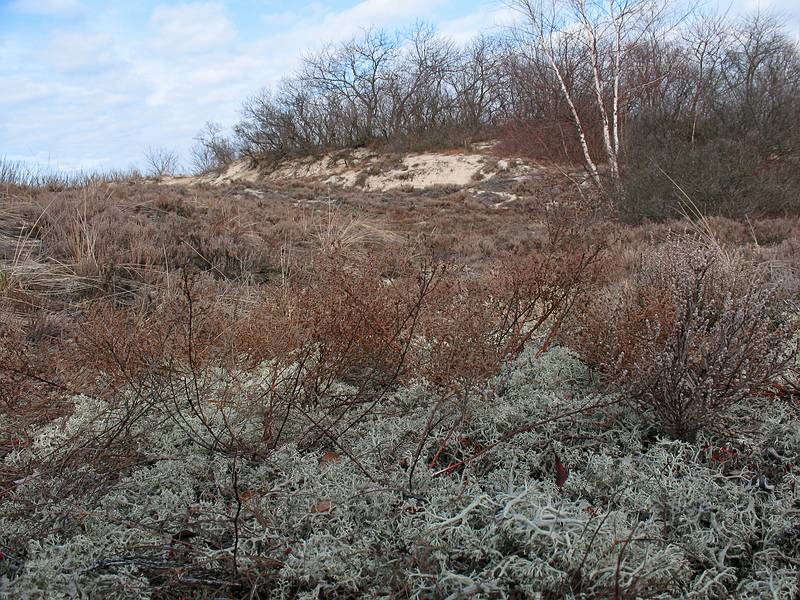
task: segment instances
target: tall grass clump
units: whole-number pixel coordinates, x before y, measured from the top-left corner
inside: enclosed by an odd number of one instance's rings
[[[65,171],[56,169],[46,168],[39,165],[10,160],[0,157],[0,194],[9,194],[12,190],[27,189],[42,189],[52,191],[57,191],[88,186],[92,184],[139,180],[142,176],[138,169],[120,169],[104,171]]]

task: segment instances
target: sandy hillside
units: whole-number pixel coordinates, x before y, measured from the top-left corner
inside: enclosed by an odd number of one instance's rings
[[[476,152],[467,153],[450,151],[441,153],[381,154],[365,149],[332,152],[321,156],[287,160],[270,169],[255,166],[249,161],[237,161],[222,173],[193,177],[174,177],[161,180],[165,183],[224,185],[234,183],[255,183],[269,181],[305,180],[345,187],[357,187],[373,191],[385,191],[401,188],[423,189],[438,186],[466,186],[491,179],[501,173],[506,176],[525,175],[534,168],[520,159],[496,157]]]

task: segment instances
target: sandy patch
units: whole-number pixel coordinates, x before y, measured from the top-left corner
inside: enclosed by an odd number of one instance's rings
[[[478,154],[451,155],[431,153],[405,155],[398,163],[389,165],[386,169],[358,168],[329,176],[324,182],[347,187],[358,186],[368,190],[385,191],[404,187],[418,189],[451,185],[462,187],[479,180],[495,176],[497,162]]]
[[[335,151],[321,156],[285,160],[270,170],[260,169],[250,161],[236,161],[223,172],[191,177],[168,177],[160,179],[163,184],[194,185],[198,184],[221,185],[236,183],[255,183],[267,181],[305,180],[343,187],[356,187],[373,191],[386,191],[401,188],[422,189],[440,186],[450,186],[463,187],[490,179],[501,173],[511,176],[521,176],[531,171],[531,167],[518,159],[500,159],[481,153],[434,152],[399,155],[378,154],[366,149]]]
[[[329,154],[319,158],[288,161],[266,175],[265,179],[273,180],[300,179],[312,179],[326,184],[347,187],[357,187],[374,191],[385,191],[401,188],[423,189],[438,186],[453,186],[462,187],[492,178],[499,173],[525,174],[531,169],[519,159],[498,159],[484,154],[472,153],[416,153],[399,156],[374,154],[367,149]]]

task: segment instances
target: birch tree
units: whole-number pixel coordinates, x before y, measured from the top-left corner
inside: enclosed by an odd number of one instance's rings
[[[510,0],[507,5],[523,14],[523,23],[514,26],[513,32],[523,46],[530,44],[534,53],[538,52],[545,60],[557,80],[570,114],[582,153],[585,167],[595,184],[599,187],[601,183],[599,171],[590,151],[582,119],[576,107],[572,91],[567,84],[566,75],[559,59],[559,48],[565,40],[574,36],[574,31],[568,27],[569,23],[558,0]]]
[[[508,0],[507,4],[522,14],[524,24],[515,28],[545,57],[559,82],[562,93],[570,111],[587,170],[598,187],[601,183],[597,164],[591,154],[582,120],[576,108],[573,93],[566,84],[556,49],[565,39],[580,45],[584,63],[591,75],[591,83],[609,176],[614,185],[618,187],[620,182],[621,98],[623,94],[620,84],[627,57],[641,42],[645,36],[652,35],[661,23],[668,5],[665,0]]]

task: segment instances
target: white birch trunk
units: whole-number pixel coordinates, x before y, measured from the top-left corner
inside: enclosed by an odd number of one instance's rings
[[[561,73],[554,59],[549,52],[545,51],[555,74],[559,82],[563,94],[570,110],[583,155],[586,168],[598,188],[601,184],[599,173],[596,165],[592,159],[586,138],[578,112],[572,100],[565,82]]]
[[[585,0],[579,0],[578,7],[590,52],[590,57],[594,83],[594,89],[597,107],[600,114],[603,140],[609,167],[609,174],[616,183],[619,179],[619,173],[617,153],[612,139],[610,122],[603,98],[600,74],[600,60],[597,39],[586,12]]]
[[[584,160],[585,167],[593,181],[599,189],[601,182],[598,169],[591,155],[580,117],[575,106],[564,78],[557,64],[552,47],[552,39],[549,44],[546,39],[542,21],[543,17],[536,14],[530,0],[522,0],[521,5],[524,9],[530,22],[534,27],[538,36],[538,45],[547,58],[550,65],[559,83],[560,89],[569,108]]]
[[[616,36],[615,43],[615,54],[613,80],[612,103],[612,130],[613,144],[615,155],[618,159],[620,150],[619,121],[619,88],[621,60],[621,32],[620,30],[621,24],[616,24],[615,29]]]

